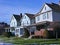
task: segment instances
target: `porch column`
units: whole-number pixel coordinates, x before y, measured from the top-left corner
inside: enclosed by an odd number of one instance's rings
[[[30,31],[30,35],[31,37],[31,33]]]

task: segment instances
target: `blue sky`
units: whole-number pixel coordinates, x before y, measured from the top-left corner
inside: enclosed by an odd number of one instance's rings
[[[0,0],[0,22],[5,22],[9,24],[10,22],[10,20],[13,14],[17,14],[24,13],[22,14],[27,13],[34,13],[34,14],[40,11],[40,10],[45,2],[48,3],[55,2],[53,3],[58,3],[60,1],[58,0]]]

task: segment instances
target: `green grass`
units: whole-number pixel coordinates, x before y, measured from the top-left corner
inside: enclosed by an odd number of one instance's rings
[[[19,38],[13,37],[9,38],[0,36],[0,40],[1,38],[0,42],[2,40],[4,42],[6,42],[16,44],[21,44],[30,43],[28,44],[33,43],[46,44],[56,44],[54,43],[60,44],[60,39],[56,40],[57,39],[30,39],[24,40],[23,38]]]

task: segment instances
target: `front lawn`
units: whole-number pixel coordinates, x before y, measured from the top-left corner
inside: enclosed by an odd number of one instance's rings
[[[57,39],[27,39],[26,37],[26,39],[14,37],[6,38],[8,37],[1,37],[0,35],[0,41],[9,43],[18,44],[16,45],[21,44],[30,43],[28,44],[32,43],[45,44],[57,44],[55,43],[60,44],[60,39],[56,40]]]

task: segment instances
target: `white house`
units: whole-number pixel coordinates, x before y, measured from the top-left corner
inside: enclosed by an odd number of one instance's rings
[[[30,31],[28,32],[33,31],[34,31],[36,27],[32,26],[34,27],[29,26],[35,23],[35,19],[34,14],[25,13],[21,19],[21,25],[18,27],[16,27],[15,34],[15,35],[19,37],[23,36],[24,32],[25,29],[23,28],[26,28]],[[18,29],[18,34],[17,32]]]
[[[22,16],[23,15],[17,15],[13,14],[13,15],[10,22],[10,31],[14,33],[15,32],[15,28],[18,26],[20,26],[20,20]]]
[[[43,34],[44,30],[53,31],[55,29],[53,29],[53,25],[52,24],[60,23],[60,5],[59,4],[51,3],[52,4],[45,3],[40,11],[35,15],[36,27],[37,31],[35,31],[35,35],[37,36],[40,35],[38,36],[43,36],[44,32]],[[52,26],[50,26],[51,24]]]
[[[15,30],[15,36],[20,37],[24,35],[24,31],[23,27],[19,26],[20,27],[16,27]]]
[[[34,14],[24,13],[26,14],[22,17],[21,22],[21,26],[28,26],[35,23],[35,21]]]
[[[36,25],[36,29],[40,31],[42,29],[46,29],[49,30],[47,29],[51,30],[54,28],[50,27],[51,24],[56,22],[56,23],[60,22],[60,5],[59,4],[51,3],[52,4],[45,3],[40,11],[41,12],[38,12],[35,16]],[[43,31],[44,30],[42,30],[42,31]],[[37,34],[37,33],[36,32],[36,34]]]
[[[59,19],[60,15],[60,5],[53,3],[51,4],[45,3],[42,8],[40,12],[36,14],[35,21],[36,19],[36,23],[47,21],[51,22],[56,21],[60,21],[60,17]]]
[[[34,18],[35,15],[34,14],[24,13],[26,14],[22,17],[21,22],[21,27],[22,25],[24,29],[24,27],[27,28],[29,30],[30,34],[32,33],[33,34],[36,29],[36,27],[32,25],[35,23],[35,16]]]

